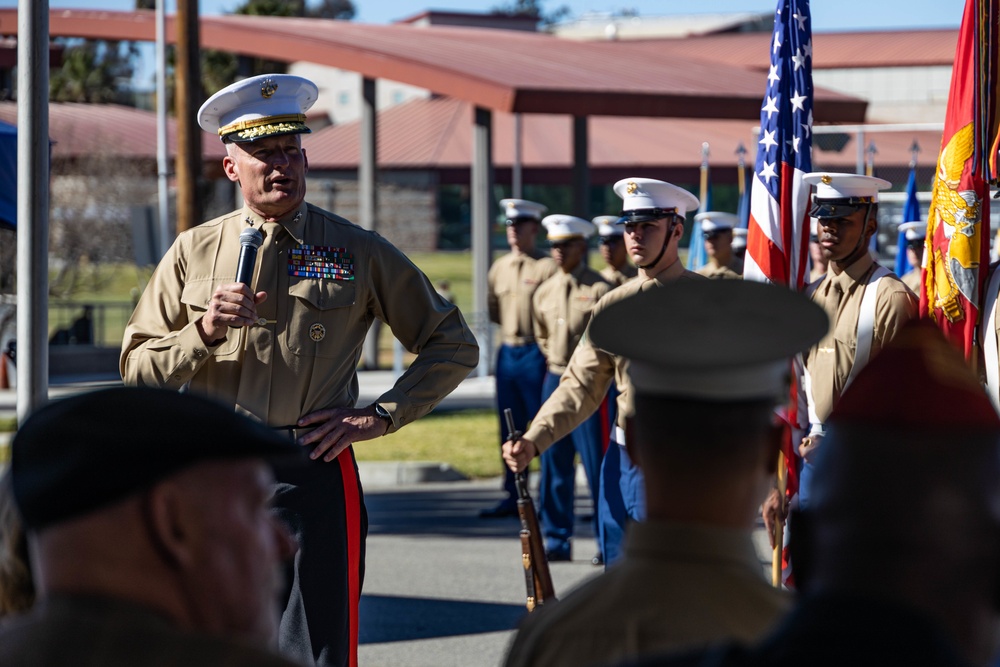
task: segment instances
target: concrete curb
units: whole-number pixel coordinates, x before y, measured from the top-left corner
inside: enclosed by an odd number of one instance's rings
[[[441,462],[359,461],[358,465],[360,477],[364,486],[370,488],[401,486],[432,482],[440,482],[463,481],[469,479],[446,463]]]

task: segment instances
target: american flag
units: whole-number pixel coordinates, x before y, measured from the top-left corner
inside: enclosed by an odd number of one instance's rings
[[[811,158],[813,105],[811,21],[808,0],[778,0],[770,52],[770,68],[761,112],[760,135],[751,194],[747,252],[744,276],[748,279],[787,285],[799,290],[804,284],[808,242],[807,228],[810,188],[802,182],[802,176],[812,170]]]

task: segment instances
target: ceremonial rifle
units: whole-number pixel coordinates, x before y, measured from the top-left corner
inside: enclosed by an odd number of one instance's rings
[[[526,606],[529,613],[537,606],[556,599],[533,502],[527,487],[527,478],[525,472],[515,473],[515,484],[518,492],[517,509],[521,524],[520,536],[527,595]],[[511,408],[503,410],[508,433],[508,440],[516,443],[523,433],[515,429]]]

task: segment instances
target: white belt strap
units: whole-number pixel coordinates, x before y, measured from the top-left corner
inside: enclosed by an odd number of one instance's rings
[[[985,312],[989,313],[987,321],[980,333],[986,371],[986,389],[995,406],[1000,410],[1000,368],[998,368],[998,349],[996,331],[996,304],[1000,287],[1000,267],[996,267],[993,272],[989,281],[983,306]]]
[[[805,395],[809,428],[808,435],[821,434],[823,430],[823,424],[819,419],[817,414],[813,395],[811,377],[807,369],[801,354],[799,355],[802,381],[802,386],[801,390]],[[807,286],[805,293],[811,299],[825,278],[825,276]]]
[[[868,363],[874,336],[874,332],[878,284],[883,278],[891,273],[887,268],[878,265],[866,285],[860,308],[857,330],[857,336],[855,357],[850,374],[845,385],[845,389],[851,384],[859,372]]]

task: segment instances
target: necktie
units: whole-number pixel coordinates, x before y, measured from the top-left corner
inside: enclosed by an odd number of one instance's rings
[[[244,331],[244,355],[241,370],[238,403],[242,408],[266,421],[269,410],[271,385],[271,364],[275,346],[277,306],[277,272],[284,256],[279,256],[278,244],[280,235],[283,229],[279,223],[269,222],[263,224],[264,241],[258,254],[258,267],[253,288],[254,293],[264,291],[269,297],[257,308],[257,323]]]

